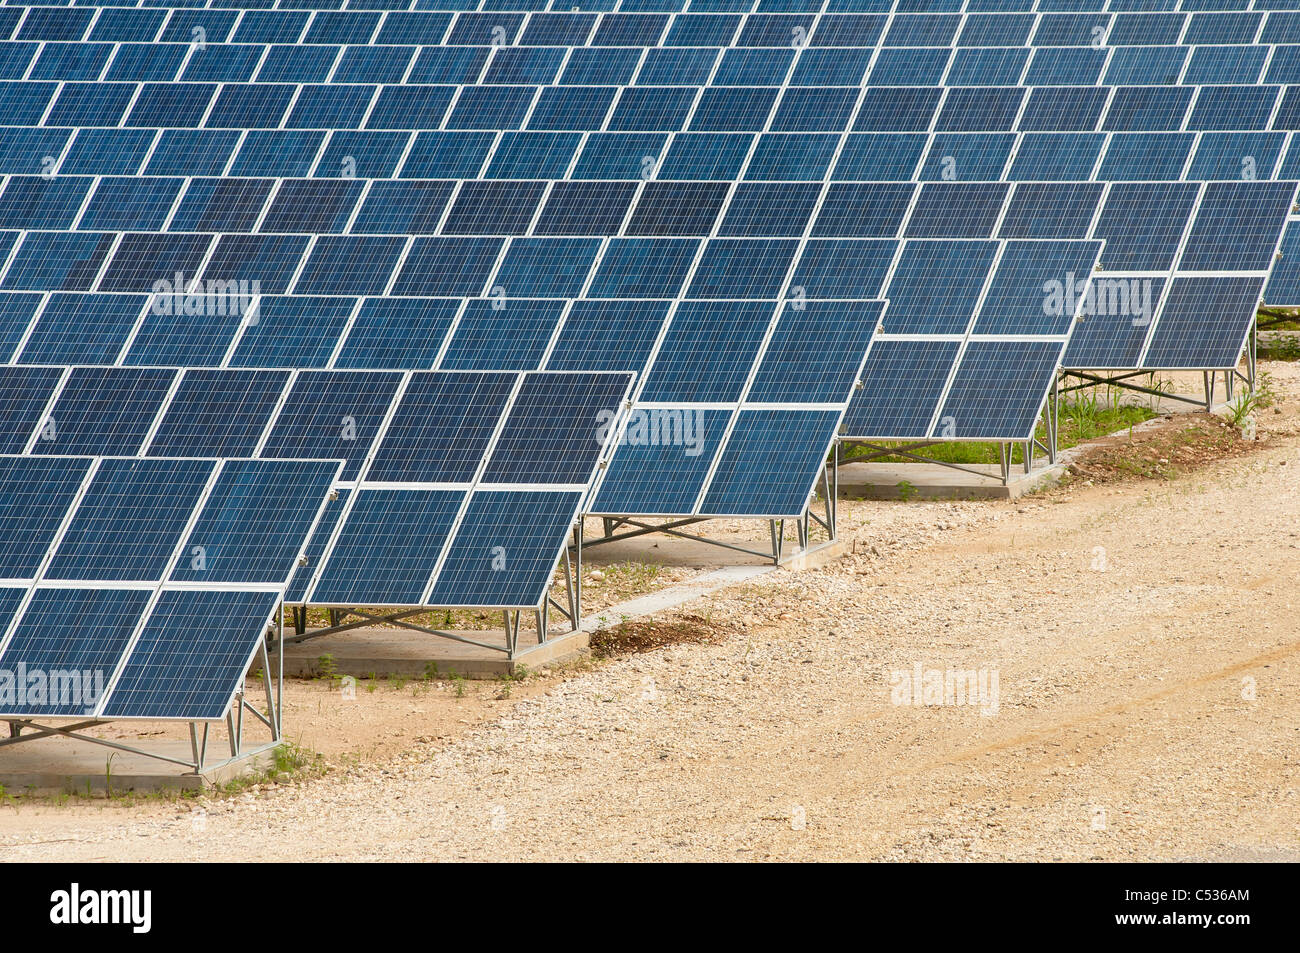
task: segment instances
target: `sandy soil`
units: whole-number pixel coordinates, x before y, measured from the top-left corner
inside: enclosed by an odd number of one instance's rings
[[[1185,417],[1148,448],[1149,473],[1095,461],[1066,487],[1020,503],[853,503],[840,510],[854,553],[820,570],[775,573],[682,609],[726,630],[721,640],[660,648],[525,682],[501,700],[498,686],[478,685],[460,699],[446,686],[381,687],[358,695],[375,745],[339,744],[324,778],[199,801],[20,803],[0,806],[0,860],[289,859],[908,859],[1300,859],[1300,365],[1268,365],[1282,404],[1259,414],[1260,445],[1214,462],[1169,456]],[[918,665],[922,671],[975,670],[997,676],[997,704],[897,705],[890,689]],[[354,717],[324,682],[291,685],[287,717],[304,745],[320,749]]]

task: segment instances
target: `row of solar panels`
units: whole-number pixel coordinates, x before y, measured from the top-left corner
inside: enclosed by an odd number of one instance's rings
[[[124,193],[159,187],[156,180],[60,180],[57,184],[13,176],[0,195],[0,220],[25,231],[0,232],[0,287],[7,291],[92,291],[137,294],[118,302],[125,315],[139,315],[147,293],[162,296],[160,307],[213,281],[254,281],[268,308],[292,308],[281,295],[490,296],[481,305],[503,312],[512,298],[776,298],[792,265],[792,285],[817,298],[863,297],[849,290],[871,282],[818,280],[822,272],[854,248],[869,250],[876,261],[888,263],[902,237],[918,248],[935,239],[1094,238],[1108,242],[1102,265],[1106,270],[1266,271],[1296,183],[1256,181],[1193,183],[852,183],[823,188],[817,183],[648,183],[644,187],[581,183],[466,183],[458,191],[447,185],[437,213],[445,237],[419,237],[420,230],[386,229],[387,236],[338,234],[372,206],[360,186],[340,189],[334,180],[286,181],[266,206],[274,184],[259,180],[175,180],[165,200],[173,208],[187,183],[209,226],[222,233],[137,231],[164,223],[166,211],[116,203]],[[85,218],[96,208],[90,192],[107,197],[98,229]],[[20,295],[9,309],[25,328],[21,306],[33,298]],[[457,262],[457,273],[429,272],[428,266]],[[262,194],[251,209],[240,201],[247,190]],[[757,264],[773,269],[766,279],[748,274]],[[80,217],[78,231],[51,231]],[[71,295],[59,299],[74,307],[84,299]],[[418,206],[400,205],[394,213],[418,212]]]
[[[607,449],[618,433],[625,442],[600,490],[595,509],[620,513],[666,508],[677,514],[796,515],[802,512],[844,411],[871,334],[869,326],[836,329],[837,337],[804,334],[793,328],[775,339],[748,395],[765,397],[763,379],[777,377],[790,342],[825,346],[824,401],[786,407],[752,399],[740,405],[644,405],[626,433],[616,426],[628,397],[631,374],[571,374],[309,372],[295,379],[283,372],[75,368],[7,368],[0,375],[9,434],[36,426],[11,466],[19,478],[5,484],[0,579],[267,585],[282,580],[314,523],[321,473],[327,490],[336,476],[354,486],[354,498],[334,500],[289,588],[289,600],[333,604],[535,606],[544,594],[567,535]],[[105,463],[86,489],[87,463],[76,455],[105,449],[138,450],[140,457]],[[294,460],[230,462],[218,478],[210,458],[259,455]],[[344,459],[299,475],[300,459],[312,452]],[[257,476],[267,470],[281,483],[263,487]],[[177,555],[202,554],[198,563],[176,564]],[[74,499],[79,500],[70,528],[63,525]]]
[[[996,185],[925,184],[875,184],[833,202],[833,186],[820,208],[866,240],[801,239],[818,196],[786,204],[774,200],[795,186],[762,186],[771,203],[763,213],[780,238],[589,238],[417,238],[236,236],[27,232],[12,252],[0,283],[5,289],[98,288],[127,294],[11,294],[0,297],[0,339],[9,344],[3,359],[26,363],[119,363],[263,367],[540,368],[642,370],[647,346],[670,302],[629,300],[681,296],[705,299],[681,303],[679,324],[704,334],[735,307],[725,301],[792,297],[783,307],[792,313],[819,299],[890,299],[887,333],[1058,334],[1068,333],[1073,315],[1043,310],[1046,282],[1087,275],[1058,239],[1095,238],[1107,242],[1100,266],[1126,280],[1141,272],[1157,286],[1138,327],[1149,329],[1164,287],[1204,288],[1204,272],[1234,273],[1261,288],[1295,195],[1295,183],[1228,183],[1042,184]],[[648,182],[640,198],[701,222],[677,224],[677,232],[715,231],[723,202],[756,216],[756,200],[736,202],[742,186],[708,193]],[[1103,321],[1089,326],[1068,367],[1122,367],[1132,347],[1132,327],[1107,341]],[[976,308],[1003,241],[870,240],[900,231],[910,234],[1029,236],[1043,241],[1018,240],[998,276],[1009,290]],[[242,308],[218,298],[185,298],[191,275],[205,281],[259,283]],[[1159,348],[1149,367],[1196,367],[1197,361]],[[457,300],[341,297],[389,293],[492,296]],[[150,297],[158,274],[183,276],[170,294]],[[614,340],[640,321],[643,333],[618,345]],[[715,399],[661,391],[653,399]],[[823,315],[852,309],[842,303],[823,307]],[[765,325],[774,304],[755,308]],[[698,347],[699,338],[682,344],[685,354]],[[1231,366],[1227,354],[1209,366]]]
[[[1084,12],[1052,12],[1045,8],[1067,4],[1033,4],[1031,0],[947,5],[950,12],[908,12],[881,1],[804,4],[801,13],[749,11],[772,5],[743,2],[731,4],[732,12],[709,12],[706,4],[694,4],[688,12],[638,12],[628,8],[657,5],[622,3],[618,12],[545,12],[503,4],[490,12],[473,9],[479,4],[453,4],[443,12],[425,12],[436,4],[416,3],[413,9],[330,11],[327,3],[281,4],[279,10],[240,10],[256,4],[213,4],[164,3],[128,11],[132,4],[53,6],[10,4],[0,7],[0,38],[35,41],[160,42],[202,42],[477,46],[492,45],[583,47],[686,47],[731,46],[739,48],[839,47],[1062,46],[1288,43],[1300,37],[1295,2],[1262,3],[1257,11],[1231,10],[1232,2],[1184,3],[1184,12],[1102,11],[1100,1],[1073,4]],[[678,10],[683,4],[671,0],[660,9]]]
[[[1298,0],[824,0],[612,0],[402,0],[138,0],[75,0],[69,7],[207,8],[240,11],[420,11],[467,12],[482,11],[626,13],[720,12],[727,13],[874,13],[977,13],[1022,12],[1063,13],[1104,11],[1117,12],[1185,12],[1299,10]],[[0,5],[28,6],[31,0],[5,0]]]
[[[288,373],[191,371],[178,381],[173,371],[80,369],[7,369],[3,383],[7,411],[39,407],[42,387],[66,377],[25,456],[5,459],[14,476],[0,490],[0,585],[20,580],[291,586],[290,598],[303,599],[314,584],[315,602],[348,604],[536,606],[548,585],[568,532],[623,414],[631,381],[630,374],[315,373],[286,393]],[[303,566],[297,561],[335,478],[353,482],[354,500],[333,499]],[[80,454],[91,445],[142,453],[93,468]],[[737,470],[761,469],[765,461],[738,438],[732,452]],[[224,457],[289,457],[281,460],[232,460],[218,469],[210,451]],[[345,462],[305,463],[303,458],[325,454]],[[146,432],[171,437],[143,445]],[[715,490],[725,494],[728,473],[722,473]]]
[[[652,182],[642,190],[631,221],[643,220],[650,234],[673,233],[681,238],[461,237],[124,232],[0,231],[0,249],[6,260],[0,283],[5,291],[67,291],[136,292],[118,304],[128,317],[138,316],[150,291],[162,297],[155,309],[170,306],[171,298],[221,282],[249,282],[248,286],[219,286],[223,293],[263,294],[267,316],[292,315],[296,296],[485,296],[484,307],[508,312],[510,299],[683,297],[698,299],[774,299],[790,284],[815,297],[873,297],[845,292],[870,283],[864,274],[853,285],[820,284],[817,275],[855,247],[870,255],[877,284],[903,236],[909,249],[937,247],[915,239],[989,239],[993,237],[1093,238],[1108,242],[1102,264],[1107,270],[1267,271],[1297,183],[1257,182],[1068,184],[1012,184],[876,183],[833,186],[822,195],[817,186],[779,184],[715,188]],[[487,187],[462,194],[495,233],[514,213],[506,200],[518,191]],[[21,309],[30,297],[14,297],[17,329],[28,326]],[[279,321],[257,322],[250,334],[277,333]],[[867,244],[818,240],[823,238],[879,239]],[[534,205],[522,204],[522,218],[537,217]],[[59,298],[75,308],[82,297]],[[180,275],[178,286],[158,287]]]
[[[705,86],[385,85],[263,83],[76,82],[13,80],[0,83],[0,107],[9,126],[110,128],[305,129],[388,131],[437,130],[520,130],[554,132],[847,132],[1082,132],[1291,130],[1300,114],[1300,87],[1283,85],[869,86],[864,93],[856,86]]]
[[[0,625],[9,631],[0,666],[13,680],[0,701],[0,716],[23,718],[49,716],[68,718],[218,720],[227,713],[279,605],[279,594],[272,591],[55,587],[42,586],[29,590],[0,587]]]
[[[780,51],[706,47],[580,49],[590,55],[574,57],[574,50],[557,47],[464,47],[285,46],[273,44],[211,44],[199,51],[189,44],[4,41],[0,43],[0,81],[140,83],[168,82],[253,84],[272,88],[260,94],[273,104],[275,85],[302,84],[307,88],[303,105],[290,113],[289,126],[317,126],[317,83],[348,86],[351,102],[338,116],[342,120],[366,118],[367,91],[387,90],[367,120],[368,128],[391,128],[399,93],[386,92],[398,83],[429,90],[464,84],[556,87],[565,90],[628,86],[610,120],[611,128],[641,128],[652,107],[667,113],[687,95],[682,87],[826,87],[822,97],[802,96],[834,105],[845,94],[838,89],[866,84],[873,87],[1013,87],[1273,84],[1279,86],[1300,82],[1297,45],[1251,46],[1202,45],[1085,47],[978,47],[894,48],[878,52],[869,46]],[[577,121],[590,117],[573,109],[564,112],[565,98],[554,92],[538,103],[540,128],[563,128],[562,116]],[[226,102],[218,101],[208,125],[223,126],[234,92]],[[469,110],[451,114],[447,126],[460,129],[476,116]],[[51,114],[56,118],[78,107],[71,96]],[[791,106],[784,109],[782,124],[800,118]],[[590,111],[599,107],[600,94],[589,91]],[[142,125],[143,108],[129,124]]]
[[[498,180],[549,178],[558,180],[753,181],[838,181],[1123,181],[1293,179],[1300,176],[1300,147],[1286,148],[1289,133],[1278,131],[1119,133],[852,133],[843,141],[834,133],[482,133],[444,132],[400,134],[355,132],[250,131],[246,135],[213,130],[43,129],[0,127],[0,175],[60,177],[142,175],[156,179],[155,189],[166,191],[172,178],[198,178],[187,216],[172,217],[170,224],[195,223],[194,205],[211,190],[247,190],[251,199],[277,178],[288,180],[289,194],[312,188],[298,181],[308,176],[336,183],[318,191],[356,195],[368,187],[365,212],[350,225],[355,230],[391,230],[400,223],[425,232],[438,223],[423,210],[445,198],[444,179]],[[106,195],[84,224],[114,216]],[[245,228],[255,224],[261,208],[241,208]],[[412,181],[367,185],[367,180],[395,178]],[[409,202],[415,210],[404,214],[394,207]]]
[[[531,373],[517,386],[518,375],[498,372],[398,372],[9,367],[0,369],[0,433],[5,451],[40,456],[127,453],[153,457],[253,457],[291,459],[321,455],[345,460],[340,480],[390,484],[472,484],[478,477],[490,484],[586,487],[608,439],[616,435],[629,374]],[[713,342],[725,355],[696,352],[661,372],[660,381],[685,381],[676,400],[645,400],[643,408],[710,415],[721,426],[683,434],[681,419],[672,419],[672,440],[633,436],[617,453],[599,499],[606,512],[643,512],[624,500],[654,490],[682,498],[683,488],[656,487],[654,454],[689,456],[700,477],[679,514],[798,515],[852,392],[871,338],[873,323],[809,314],[769,332],[770,317],[751,312],[723,326]],[[807,450],[790,487],[774,469],[755,429],[765,419],[772,438],[817,414],[817,446]],[[669,350],[688,333],[685,327],[666,335]],[[751,481],[764,492],[746,503],[745,487]]]

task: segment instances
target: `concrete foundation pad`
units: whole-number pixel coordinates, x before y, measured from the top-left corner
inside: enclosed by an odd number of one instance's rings
[[[59,737],[44,737],[0,747],[0,785],[8,794],[50,796],[69,794],[98,797],[115,796],[130,792],[139,794],[193,790],[222,785],[239,777],[259,773],[273,765],[274,750],[269,749],[230,764],[196,774],[190,768],[138,754],[116,750],[81,740]],[[192,752],[188,741],[150,739],[113,738],[133,747],[170,757],[190,760]],[[208,744],[208,757],[215,762],[229,756],[223,729],[219,728]]]
[[[958,470],[938,464],[924,463],[896,463],[853,462],[842,464],[838,469],[839,495],[845,499],[1013,499],[1055,484],[1067,470],[1064,463],[1040,466],[1027,475],[1020,467],[1013,468],[1007,483],[1002,484],[999,467],[995,464],[971,464],[969,470]]]
[[[641,618],[678,607],[722,589],[777,570],[776,566],[769,564],[756,566],[745,565],[725,567],[704,575],[694,580],[593,612],[583,620],[583,629],[589,632],[617,624],[624,619]]]
[[[336,634],[325,635],[298,643],[286,642],[284,652],[284,674],[289,677],[317,678],[325,671],[357,678],[382,677],[424,678],[457,675],[467,678],[488,679],[514,676],[522,670],[566,661],[586,650],[588,643],[587,631],[567,632],[552,636],[545,644],[535,644],[535,634],[528,629],[526,618],[521,625],[514,660],[506,657],[504,629],[453,633],[485,643],[501,645],[501,651],[472,645],[418,631],[395,628],[359,628]]]

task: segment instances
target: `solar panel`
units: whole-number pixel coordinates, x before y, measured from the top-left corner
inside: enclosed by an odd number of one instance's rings
[[[240,592],[204,590],[165,590],[155,605],[99,714],[103,717],[123,719],[138,718],[162,718],[192,720],[215,720],[224,716],[242,682],[279,601],[277,592]]]
[[[181,542],[184,531],[206,489],[215,465],[209,460],[120,460],[106,460],[96,473],[55,552],[46,575],[54,580],[161,581]]]
[[[80,491],[89,469],[89,461],[75,458],[37,458],[1,457],[0,465],[0,579],[32,580],[38,575],[75,499]]]
[[[1263,292],[1264,301],[1270,305],[1282,307],[1300,305],[1300,227],[1295,219],[1289,219],[1286,224],[1284,233],[1279,249],[1279,259],[1273,269]]]
[[[97,690],[106,684],[130,644],[131,637],[151,599],[150,589],[60,588],[40,588],[33,591],[29,602],[5,639],[5,646],[0,653],[0,669],[60,674],[60,682],[67,681],[68,689],[51,691],[47,673],[44,687],[38,681],[1,708],[0,714],[23,717],[40,716],[91,716],[100,700]]]

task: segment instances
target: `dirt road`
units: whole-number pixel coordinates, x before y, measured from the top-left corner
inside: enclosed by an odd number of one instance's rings
[[[689,610],[745,624],[745,632],[716,645],[682,645],[613,661],[557,684],[546,694],[502,703],[454,740],[418,745],[401,758],[262,793],[201,805],[149,802],[129,808],[89,805],[0,807],[0,860],[645,859],[1300,859],[1300,376],[1300,364],[1271,366],[1285,413],[1260,418],[1268,439],[1260,450],[1172,480],[1082,486],[1018,504],[856,504],[842,514],[859,553],[818,571],[775,574]],[[895,690],[918,670],[983,672],[989,692],[978,704],[894,704]]]

